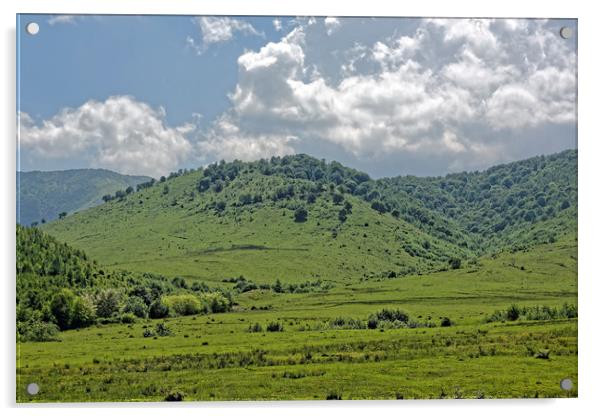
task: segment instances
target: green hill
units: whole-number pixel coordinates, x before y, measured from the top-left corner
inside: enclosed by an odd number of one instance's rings
[[[143,176],[134,176],[124,175],[104,169],[73,169],[75,170],[17,172],[17,222],[28,226],[33,222],[51,221],[57,219],[61,212],[71,213],[77,211],[83,210],[102,203],[102,197],[107,194],[112,194],[119,190],[123,190],[130,186],[134,187],[138,184],[148,181],[150,178]]]
[[[322,279],[338,282],[411,274],[460,266],[458,260],[470,261],[481,254],[506,248],[519,249],[535,244],[551,242],[566,234],[575,234],[576,225],[576,151],[568,151],[551,156],[534,158],[493,168],[483,172],[455,174],[440,178],[400,177],[373,181],[367,174],[347,168],[336,162],[327,163],[303,154],[248,163],[235,161],[170,175],[169,179],[146,186],[139,191],[47,225],[45,231],[85,251],[105,266],[218,282],[241,275],[259,283],[292,282]]]

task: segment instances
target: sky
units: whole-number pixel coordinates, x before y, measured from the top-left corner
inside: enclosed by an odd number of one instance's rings
[[[331,160],[368,172],[373,177],[407,175],[430,176],[462,171],[480,170],[497,164],[576,147],[577,105],[576,20],[510,19],[355,18],[311,17],[19,15],[17,19],[18,165],[20,170],[54,170],[78,168],[104,168],[127,174],[139,174],[157,177],[182,168],[198,167],[220,160],[250,160],[300,153]],[[25,29],[29,22],[39,23],[39,34],[29,35]],[[561,27],[571,27],[575,36],[564,40],[559,34]]]

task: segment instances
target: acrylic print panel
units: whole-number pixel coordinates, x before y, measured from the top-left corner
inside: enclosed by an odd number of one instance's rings
[[[18,119],[19,123],[17,241],[17,402],[48,402],[500,398],[577,397],[577,277],[576,20],[287,17],[22,15],[18,16]]]

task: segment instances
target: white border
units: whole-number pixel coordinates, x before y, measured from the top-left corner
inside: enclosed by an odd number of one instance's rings
[[[549,415],[588,414],[602,407],[600,402],[602,341],[602,309],[597,305],[602,294],[602,266],[599,259],[601,230],[600,175],[600,125],[602,121],[600,77],[602,73],[600,53],[602,36],[602,17],[589,2],[561,1],[529,2],[524,0],[484,1],[463,0],[415,1],[370,0],[355,4],[317,0],[288,1],[268,0],[187,1],[183,0],[104,0],[100,1],[68,0],[3,0],[0,4],[2,35],[0,62],[2,98],[0,102],[2,175],[1,238],[0,243],[2,294],[2,371],[0,389],[3,405],[8,408],[8,413],[63,415],[105,415],[108,408],[118,408],[117,413],[163,415],[175,408],[182,412],[205,412],[225,414],[265,415],[276,414],[305,415],[309,412],[323,414],[340,411],[353,415],[363,415],[374,407],[379,413],[394,414],[411,413],[457,415],[465,416],[474,414],[503,415],[531,412]],[[579,310],[579,399],[547,400],[526,400],[375,402],[298,402],[211,404],[201,403],[166,406],[159,404],[107,404],[90,406],[58,405],[15,408],[14,271],[15,237],[15,14],[24,13],[209,14],[262,15],[408,16],[493,17],[562,17],[579,19]]]

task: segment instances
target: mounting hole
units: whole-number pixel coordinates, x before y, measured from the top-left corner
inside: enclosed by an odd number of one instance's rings
[[[39,387],[37,383],[31,383],[27,385],[27,392],[28,394],[33,396],[38,394],[39,392]]]
[[[572,390],[573,386],[573,383],[571,379],[567,378],[561,380],[560,385],[561,389],[565,390],[566,391]]]
[[[40,27],[39,26],[36,22],[31,22],[26,25],[26,30],[28,34],[32,35],[36,35],[39,31]]]
[[[572,28],[568,27],[562,27],[559,32],[561,37],[564,39],[568,39],[572,37],[573,36],[573,32]]]

